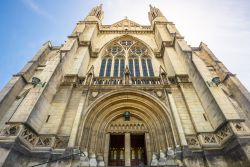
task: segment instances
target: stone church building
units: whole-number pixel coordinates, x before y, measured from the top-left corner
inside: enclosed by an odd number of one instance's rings
[[[174,23],[167,20],[158,8],[151,6],[148,14],[151,25],[141,25],[126,18],[111,25],[102,25],[103,13],[101,5],[92,9],[87,17],[78,23],[66,42],[60,46],[53,46],[50,42],[44,43],[33,59],[29,61],[19,73],[15,74],[3,89],[0,94],[0,166],[11,167],[41,166],[46,167],[64,167],[141,166],[163,166],[172,167],[176,166],[197,167],[243,167],[250,166],[250,94],[233,73],[231,73],[203,42],[197,47],[190,47],[176,28]]]

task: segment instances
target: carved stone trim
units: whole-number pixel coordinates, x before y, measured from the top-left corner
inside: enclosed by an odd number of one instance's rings
[[[222,144],[226,141],[228,140],[226,139],[229,139],[233,134],[232,130],[231,130],[229,125],[227,124],[221,128],[216,134],[216,136],[218,140],[219,143]]]
[[[190,83],[190,80],[188,75],[177,75],[176,78],[177,78],[177,82],[180,83]]]
[[[69,137],[56,137],[55,140],[54,148],[57,149],[62,149],[66,147],[67,147],[69,139]]]
[[[155,96],[162,100],[164,100],[166,98],[166,94],[165,94],[164,90],[154,90],[154,92]]]
[[[197,137],[198,136],[192,135],[194,136],[186,136],[187,143],[190,148],[201,148],[200,145],[199,141]]]
[[[249,134],[247,128],[244,124],[244,122],[234,121],[233,122],[229,122],[223,126],[215,132],[201,133],[198,136],[198,138],[201,146],[202,145],[204,147],[221,147],[229,138],[235,134],[238,135],[239,133],[242,134]],[[187,142],[190,147],[193,147],[195,144],[195,140],[196,136],[186,136]]]
[[[236,135],[250,135],[248,127],[246,126],[244,122],[237,120],[239,121],[231,121],[226,124],[219,129],[215,132],[207,133],[202,133],[198,135],[198,137],[202,146],[211,147],[218,146],[222,146],[231,136]]]
[[[239,135],[249,135],[250,133],[249,129],[248,128],[245,124],[244,122],[240,121],[232,121],[229,123],[231,128],[234,133],[234,134]]]
[[[32,132],[32,131],[25,127],[21,134],[20,138],[24,140],[29,144],[33,146],[36,144],[38,139],[36,134]]]
[[[97,90],[92,90],[89,95],[89,100],[92,101],[96,99],[100,94],[101,93]]]
[[[147,131],[147,130],[144,124],[140,122],[135,122],[131,123],[129,122],[127,123],[113,123],[109,125],[111,126],[109,126],[107,131],[111,133],[129,132],[143,132]]]
[[[40,136],[42,137],[38,137],[38,140],[36,144],[37,147],[51,147],[53,143],[53,138],[52,137],[48,137]]]
[[[6,125],[1,131],[0,129],[0,136],[6,136],[4,137],[13,136],[17,136],[19,131],[20,131],[21,127],[19,124],[8,124],[10,125]]]
[[[200,135],[201,140],[203,144],[218,144],[218,142],[216,138],[215,134],[211,133],[204,133]]]
[[[21,124],[9,124],[11,125],[7,125],[1,130],[0,131],[0,141],[5,143],[6,139],[9,143],[10,141],[9,139],[13,139],[13,137],[17,138],[18,137],[20,139],[21,143],[25,145],[28,149],[33,150],[37,149],[41,150],[41,148],[47,148],[48,150],[48,147],[53,148],[66,148],[69,140],[69,137],[59,137],[55,136],[39,135],[35,133],[30,129],[26,127]],[[15,142],[15,140],[11,141],[13,142]]]

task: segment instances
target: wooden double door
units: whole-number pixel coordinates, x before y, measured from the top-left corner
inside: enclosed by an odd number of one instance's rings
[[[110,135],[110,139],[109,156],[109,160],[108,165],[111,166],[125,166],[125,147],[124,149],[125,141],[125,136],[122,134],[118,134],[120,135]],[[130,139],[130,150],[131,150],[130,154],[130,158],[131,166],[141,166],[146,165],[147,161],[146,156],[145,142],[145,138],[144,134],[140,135],[135,135],[131,134]]]
[[[131,135],[131,166],[142,166],[146,165],[147,161],[146,157],[145,140],[145,136],[143,135]]]

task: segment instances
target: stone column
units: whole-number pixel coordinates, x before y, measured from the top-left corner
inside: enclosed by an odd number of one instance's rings
[[[131,143],[130,138],[130,133],[125,133],[125,166],[131,166],[131,146],[130,141]]]
[[[150,137],[149,133],[145,133],[145,141],[146,149],[147,163],[149,167],[150,165],[152,156],[151,152]]]
[[[108,133],[105,135],[105,139],[104,152],[104,161],[106,165],[107,167],[108,165],[108,161],[109,153],[110,139],[110,133]]]

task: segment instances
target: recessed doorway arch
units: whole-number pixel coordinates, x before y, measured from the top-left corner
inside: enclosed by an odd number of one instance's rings
[[[108,164],[108,157],[110,154],[109,149],[110,139],[110,135],[119,134],[124,135],[125,144],[124,145],[126,155],[126,141],[131,139],[131,135],[139,134],[144,136],[145,140],[146,154],[147,164],[151,161],[152,153],[156,152],[157,153],[161,150],[167,150],[168,147],[174,147],[179,144],[179,140],[172,116],[166,105],[156,97],[144,91],[131,89],[125,89],[121,90],[117,90],[104,94],[94,101],[84,112],[85,113],[79,131],[77,144],[83,149],[87,150],[90,152],[98,154],[103,156],[106,164]],[[125,121],[123,115],[125,111],[131,113],[131,121]],[[131,150],[129,150],[130,157],[131,159]],[[129,141],[129,147],[130,147],[131,142]]]

